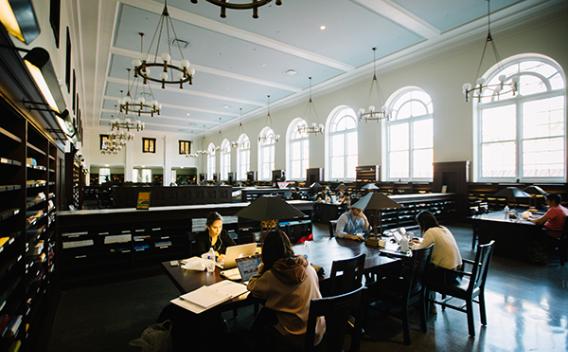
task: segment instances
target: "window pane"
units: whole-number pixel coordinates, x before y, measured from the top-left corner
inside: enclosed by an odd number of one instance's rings
[[[422,120],[414,122],[413,127],[413,148],[431,148],[433,145],[433,119],[429,119],[425,120]]]
[[[516,161],[516,153],[515,142],[505,142],[503,143],[491,143],[482,145],[482,177],[516,177],[516,169],[515,165]]]
[[[345,178],[350,178],[354,179],[356,176],[357,157],[350,156],[346,158],[346,163]]]
[[[301,157],[301,143],[299,142],[295,142],[291,144],[291,150],[290,159],[293,160],[299,160]]]
[[[432,178],[433,168],[432,164],[433,162],[433,149],[422,149],[413,151],[413,173],[412,177],[417,178]]]
[[[531,101],[523,104],[523,134],[524,138],[532,138],[554,136],[562,135],[564,130],[564,118],[563,114],[564,106],[564,96],[550,98]]]
[[[344,178],[344,158],[342,157],[332,157],[331,160],[331,178],[334,179],[340,179]]]
[[[356,131],[352,131],[354,132],[347,133],[343,142],[345,145],[346,149],[345,154],[350,156],[351,157],[355,157],[356,160],[357,158],[358,152],[357,133]]]
[[[343,156],[344,154],[344,147],[345,149],[344,140],[344,136],[342,135],[333,135],[331,139],[331,155],[332,157]]]
[[[403,123],[401,124],[394,124],[389,127],[389,151],[409,150],[409,123]]]
[[[519,95],[527,95],[541,93],[547,91],[547,88],[541,78],[531,75],[524,74],[519,77]]]
[[[409,155],[408,151],[401,151],[399,152],[393,152],[389,153],[389,178],[409,178]]]
[[[482,126],[482,142],[487,142],[508,140],[512,140],[516,138],[516,121],[515,106],[513,105],[501,106],[503,107],[486,108],[481,110],[482,117],[481,122]]]
[[[523,141],[523,176],[528,177],[564,177],[564,138],[549,138],[545,139]]]

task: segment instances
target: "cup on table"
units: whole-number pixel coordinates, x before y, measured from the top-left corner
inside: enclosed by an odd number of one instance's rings
[[[206,271],[209,273],[213,273],[215,270],[215,262],[211,260],[207,260],[206,263]]]

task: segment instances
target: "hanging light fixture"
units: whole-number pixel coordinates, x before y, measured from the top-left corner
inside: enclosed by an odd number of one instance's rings
[[[276,143],[278,142],[280,138],[280,134],[277,134],[271,133],[267,135],[263,135],[258,137],[258,141],[263,144]],[[267,123],[271,128],[272,131],[272,119],[270,111],[270,95],[267,95],[267,115],[266,117]]]
[[[240,143],[237,139],[237,141],[231,141],[230,144],[233,149],[241,148],[242,149],[248,149],[250,146],[250,142],[244,142]],[[241,121],[239,124],[239,138],[243,131],[243,126]],[[242,120],[242,108],[243,107],[239,108],[239,120]]]
[[[183,84],[186,83],[192,84],[192,79],[195,73],[195,69],[184,56],[182,51],[180,42],[176,40],[177,36],[173,24],[173,22],[169,15],[167,4],[167,0],[165,0],[164,7],[146,55],[142,59],[133,60],[134,72],[135,77],[140,76],[145,84],[149,81],[160,83],[163,90],[166,84],[172,84],[179,85],[180,89],[183,89]],[[179,52],[181,59],[178,66],[172,62],[171,51],[172,39]],[[168,50],[160,54],[160,42],[164,28],[167,40]],[[143,55],[143,33],[139,33],[141,38],[141,55]],[[154,52],[152,54],[153,45],[157,35],[157,39]],[[161,71],[158,77],[156,73]]]
[[[369,93],[369,97],[371,101],[371,105],[370,104],[366,111],[365,108],[360,108],[358,112],[360,120],[369,121],[374,121],[389,120],[391,116],[389,112],[387,112],[386,107],[382,106],[380,110],[377,110],[376,106],[372,104],[372,102],[375,98],[378,103],[380,99],[379,88],[376,70],[376,47],[372,47],[373,55],[373,76],[371,85]]]
[[[232,3],[227,0],[205,0],[210,3],[218,6],[221,8],[220,17],[225,19],[226,15],[226,10],[227,8],[235,10],[246,10],[253,9],[253,18],[258,18],[258,8],[268,4],[272,2],[272,0],[253,0],[248,3]],[[282,6],[282,0],[276,0],[275,3],[278,6]],[[196,4],[198,3],[198,0],[191,0],[191,3]]]
[[[139,116],[143,114],[152,116],[156,115],[160,115],[161,106],[155,98],[150,86],[145,84],[140,88],[139,80],[135,76],[131,86],[130,78],[131,74],[130,73],[131,69],[127,67],[128,77],[128,88],[126,96],[122,97],[119,102],[119,108],[120,112],[126,114],[133,113]],[[131,94],[131,89],[134,88],[134,94]],[[121,91],[121,97],[122,95],[122,89]]]
[[[463,85],[463,92],[466,102],[476,100],[480,102],[482,98],[487,98],[496,95],[508,94],[510,93],[514,96],[516,95],[518,88],[518,77],[516,76],[508,80],[505,75],[500,75],[498,78],[499,83],[488,84],[484,78],[479,76],[480,70],[483,63],[488,45],[492,49],[495,60],[499,67],[501,60],[496,45],[491,33],[490,8],[490,0],[487,0],[487,26],[488,30],[475,78],[478,77],[474,86],[468,82]]]
[[[310,134],[314,135],[323,134],[324,130],[324,125],[320,123],[320,124],[314,122],[310,125],[307,124],[298,126],[297,132],[303,135],[310,135]],[[306,111],[306,116],[310,116],[310,120],[315,121],[319,120],[315,106],[313,102],[312,95],[312,77],[308,77],[309,79],[309,98]]]
[[[139,132],[143,131],[145,127],[144,123],[139,120],[135,122],[132,121],[128,118],[116,118],[118,119],[113,119],[111,122],[111,131],[124,131],[128,132],[135,131]]]

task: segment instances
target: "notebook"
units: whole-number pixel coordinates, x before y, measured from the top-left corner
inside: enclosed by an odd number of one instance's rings
[[[170,302],[183,308],[198,314],[248,292],[248,291],[245,285],[227,280],[225,280],[209,286],[203,286],[197,289],[172,300]]]

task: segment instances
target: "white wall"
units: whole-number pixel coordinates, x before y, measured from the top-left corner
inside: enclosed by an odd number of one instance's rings
[[[437,53],[426,58],[400,65],[386,72],[379,71],[379,82],[383,101],[374,105],[381,106],[390,94],[405,86],[417,86],[425,90],[432,97],[434,109],[434,162],[473,160],[473,131],[472,104],[464,101],[461,87],[464,83],[474,81],[485,34],[472,41]],[[493,33],[502,59],[521,53],[539,53],[547,56],[558,62],[566,72],[568,68],[568,41],[565,37],[568,32],[568,23],[565,8],[559,13],[546,16],[506,31]],[[337,105],[348,105],[356,111],[361,107],[370,105],[368,100],[371,75],[369,77],[314,98],[319,117],[319,121],[306,121],[325,124],[328,115]],[[205,136],[204,146],[212,142],[218,146],[224,137],[234,142],[242,132],[246,132],[251,140],[251,169],[257,170],[258,147],[257,138],[260,131],[266,124],[265,114],[257,118],[245,121],[242,128],[231,127],[220,134],[215,133]],[[359,165],[370,165],[381,164],[381,126],[375,122],[362,122],[359,129]],[[294,118],[302,116],[306,110],[307,99],[303,103],[271,112],[273,122],[271,127],[283,138],[276,144],[275,169],[285,169],[285,138],[288,125]],[[324,136],[310,136],[310,167],[324,167]],[[495,63],[489,54],[481,71],[483,72]],[[236,172],[235,156],[233,150],[231,169]]]
[[[178,143],[179,140],[192,140],[186,135],[164,132],[146,131],[135,134],[135,138],[127,143],[126,147],[116,155],[108,155],[100,153],[100,134],[109,134],[109,128],[86,128],[84,131],[84,142],[82,151],[86,160],[87,167],[89,170],[91,165],[100,166],[120,166],[124,167],[125,177],[125,181],[132,181],[132,168],[141,166],[163,168],[164,172],[164,185],[169,185],[171,177],[171,169],[174,167],[198,167],[198,160],[194,158],[189,158],[179,154]],[[156,153],[142,153],[142,138],[156,138]],[[192,153],[201,148],[192,141],[191,150]]]

